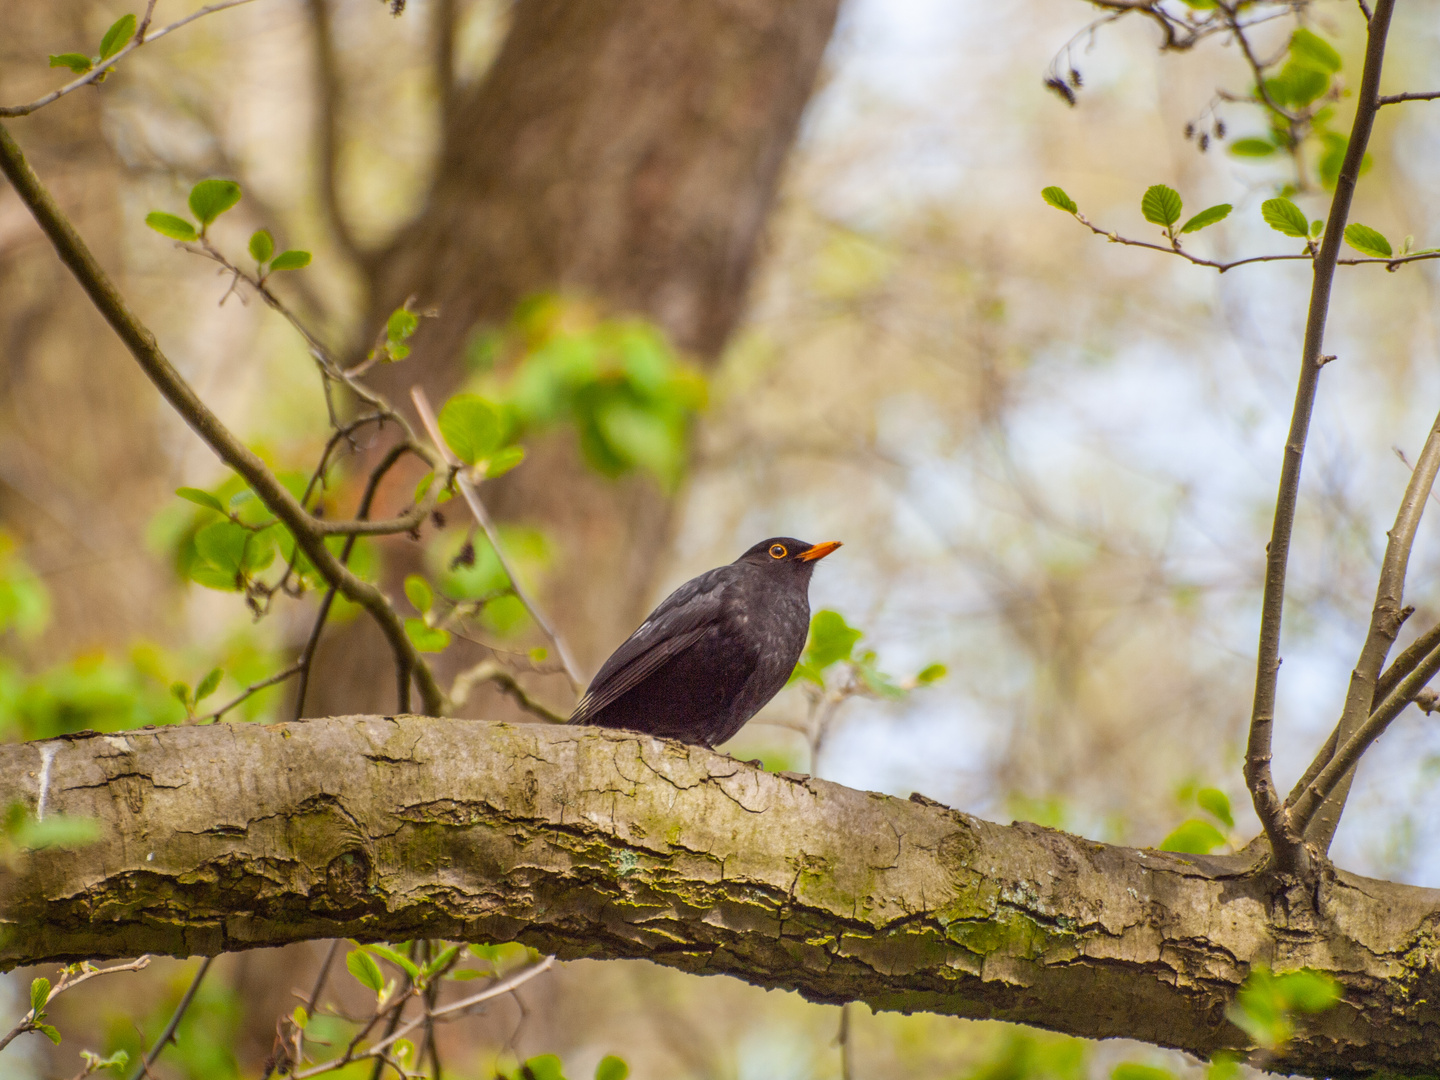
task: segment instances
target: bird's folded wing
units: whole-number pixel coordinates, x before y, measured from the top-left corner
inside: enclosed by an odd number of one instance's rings
[[[599,675],[576,706],[569,723],[583,724],[655,672],[670,660],[692,646],[709,628],[700,626],[657,643],[602,679]]]
[[[688,649],[719,620],[722,609],[721,599],[731,578],[731,567],[722,567],[687,582],[668,597],[604,664],[575,708],[569,723],[583,723],[655,672],[668,661]]]

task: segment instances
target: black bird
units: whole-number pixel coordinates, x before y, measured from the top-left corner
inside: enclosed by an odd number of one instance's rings
[[[711,747],[727,741],[786,684],[804,647],[809,625],[808,587],[816,562],[842,545],[837,540],[813,545],[786,536],[759,542],[733,563],[703,573],[675,590],[606,661],[575,708],[569,722],[626,729]]]

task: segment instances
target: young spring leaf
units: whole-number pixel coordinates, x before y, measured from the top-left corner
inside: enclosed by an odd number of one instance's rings
[[[1267,139],[1256,137],[1247,137],[1237,140],[1229,145],[1229,151],[1233,156],[1256,158],[1266,157],[1275,153],[1278,148],[1276,144]]]
[[[200,506],[225,514],[225,509],[217,497],[206,491],[191,487],[182,487],[175,490],[175,494],[179,497]]]
[[[1198,805],[1217,819],[1229,829],[1234,829],[1234,821],[1229,800],[1224,792],[1215,788],[1203,788],[1196,795]]]
[[[269,268],[271,272],[285,270],[297,270],[309,265],[311,261],[311,252],[293,249],[284,251],[275,257]]]
[[[817,670],[822,670],[834,663],[850,659],[855,645],[862,636],[862,631],[848,625],[842,615],[832,610],[821,610],[812,617],[809,642],[805,654],[805,663]]]
[[[1205,209],[1188,219],[1181,227],[1180,232],[1186,234],[1198,231],[1225,219],[1233,208],[1231,204],[1219,204]]]
[[[189,712],[193,705],[190,688],[188,684],[182,681],[177,681],[171,685],[170,690],[171,695]]]
[[[1148,188],[1142,198],[1141,205],[1142,213],[1146,220],[1168,229],[1172,227],[1179,221],[1184,206],[1179,193],[1164,184],[1157,184]]]
[[[215,692],[223,676],[223,669],[218,667],[210,671],[196,687],[193,702],[197,704]]]
[[[417,574],[411,574],[404,579],[404,590],[407,597],[414,608],[422,614],[429,611],[433,604],[433,591],[426,579]]]
[[[61,1041],[61,1036],[58,1030],[53,1025],[42,1023],[37,1025],[36,1029],[51,1040],[52,1044],[59,1045]]]
[[[1393,254],[1393,250],[1388,240],[1378,231],[1357,222],[1347,225],[1343,235],[1347,244],[1364,255],[1375,258],[1390,258]]]
[[[392,963],[404,971],[412,981],[418,978],[420,971],[419,967],[405,955],[382,944],[372,944],[365,947],[372,953]]]
[[[102,39],[100,47],[100,58],[102,62],[109,59],[121,50],[134,35],[137,27],[137,20],[135,14],[126,14],[116,21],[107,31]]]
[[[190,242],[198,239],[198,234],[191,222],[172,214],[158,211],[154,211],[146,215],[145,222],[148,226],[166,237],[180,241]]]
[[[367,952],[362,949],[357,949],[347,954],[346,967],[359,982],[379,995],[385,987],[383,974],[376,960]]]
[[[595,1071],[595,1080],[627,1080],[629,1073],[628,1065],[624,1060],[614,1055],[606,1055],[598,1064]]]
[[[446,968],[460,951],[461,945],[450,945],[426,964],[419,974],[423,978],[428,979],[438,972]]]
[[[1074,214],[1078,212],[1078,206],[1068,195],[1064,190],[1057,186],[1046,186],[1041,193],[1043,198],[1047,204],[1069,213]]]
[[[273,238],[267,230],[261,228],[253,234],[249,241],[249,252],[258,264],[262,264],[269,260],[274,253],[274,245]]]
[[[493,455],[488,459],[485,472],[487,478],[494,478],[504,474],[517,466],[524,460],[525,454],[524,448],[517,445],[504,448]]]
[[[93,60],[88,56],[77,53],[49,54],[49,64],[50,68],[66,67],[76,74],[85,74],[93,68]]]
[[[504,432],[504,421],[498,409],[486,399],[474,394],[458,394],[449,399],[438,415],[438,424],[442,437],[459,459],[467,465],[473,465],[499,448]]]
[[[553,1054],[545,1054],[528,1059],[522,1067],[521,1074],[528,1080],[565,1080],[561,1059]]]
[[[1287,198],[1278,197],[1265,201],[1261,206],[1263,220],[1272,228],[1288,236],[1303,238],[1307,237],[1309,229],[1309,221],[1299,207]]]
[[[948,670],[945,665],[940,663],[933,663],[923,668],[915,677],[915,684],[920,685],[928,685],[946,677]]]
[[[1197,819],[1190,819],[1183,823],[1163,840],[1158,850],[1194,854],[1206,854],[1227,842],[1225,837],[1210,823]]]
[[[296,1006],[292,1013],[292,1022],[296,1028],[302,1031],[309,1025],[309,1017],[307,1011],[303,1006]]]
[[[1340,70],[1342,63],[1340,54],[1327,42],[1309,29],[1301,27],[1293,32],[1290,45],[1290,56],[1293,61],[1321,71],[1332,73]]]
[[[32,1014],[32,1019],[38,1020],[43,1017],[51,986],[48,979],[42,977],[32,980],[30,988],[30,998]]]
[[[406,618],[404,625],[407,636],[419,652],[443,652],[450,642],[451,635],[444,629],[429,626],[422,618]]]
[[[403,342],[410,337],[418,326],[418,316],[406,308],[397,308],[387,319],[386,332],[388,340],[395,342]]]
[[[235,181],[220,179],[207,179],[199,182],[192,188],[188,200],[190,209],[203,226],[207,226],[222,214],[237,204],[241,197],[241,188]]]

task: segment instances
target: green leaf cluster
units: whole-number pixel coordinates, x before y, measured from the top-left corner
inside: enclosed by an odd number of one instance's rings
[[[427,549],[427,557],[438,592],[449,600],[477,613],[480,625],[493,634],[506,638],[518,636],[530,629],[531,619],[522,602],[518,599],[494,549],[483,534],[472,536],[454,530]],[[542,532],[533,528],[505,524],[499,527],[500,539],[508,558],[526,585],[532,585],[540,580],[553,558],[552,546]]]
[[[1326,974],[1305,968],[1281,974],[1273,973],[1265,965],[1256,965],[1252,969],[1227,1013],[1228,1019],[1247,1033],[1259,1046],[1269,1049],[1281,1047],[1293,1038],[1297,1018],[1303,1014],[1314,1014],[1328,1010],[1340,1000],[1341,988],[1335,980]]]
[[[1192,793],[1190,789],[1181,789],[1186,801],[1193,797],[1195,804],[1213,820],[1191,818],[1183,822],[1160,843],[1159,850],[1193,854],[1207,854],[1230,842],[1228,834],[1235,826],[1228,795],[1216,788],[1206,787]],[[1224,826],[1225,832],[1217,828],[1217,824]]]
[[[27,1018],[27,1022],[31,1029],[41,1032],[57,1046],[61,1041],[60,1033],[54,1026],[44,1022],[51,988],[49,980],[42,977],[32,980],[30,988],[30,1012]]]
[[[164,211],[151,211],[145,218],[146,225],[162,235],[181,242],[196,242],[205,236],[210,225],[220,216],[237,205],[242,196],[241,187],[234,180],[211,178],[200,181],[193,186],[187,200],[190,211],[199,225],[184,217]],[[253,233],[248,243],[249,253],[255,261],[257,276],[263,281],[271,272],[304,268],[311,262],[311,253],[303,250],[286,250],[276,254],[273,237],[267,229],[261,229]]]
[[[819,689],[824,689],[828,672],[842,667],[863,692],[890,699],[902,699],[910,688],[932,684],[945,676],[948,671],[943,664],[933,663],[926,666],[905,686],[878,668],[878,655],[872,650],[855,650],[863,635],[861,630],[848,624],[840,613],[826,609],[817,612],[812,616],[807,645],[787,684],[808,683]]]
[[[93,56],[74,52],[49,55],[50,68],[65,67],[78,75],[86,74],[96,66],[110,59],[121,51],[136,34],[138,18],[132,13],[121,16],[109,27],[101,40],[98,54]],[[96,81],[103,81],[108,72],[99,76]]]
[[[496,1074],[496,1080],[566,1080],[561,1059],[552,1053],[532,1057],[510,1068],[500,1068]],[[625,1061],[616,1055],[606,1055],[597,1065],[593,1080],[627,1080],[629,1069]]]
[[[464,393],[455,395],[446,402],[437,419],[442,436],[460,461],[486,478],[499,477],[524,461],[524,449],[512,443],[516,427],[511,411],[477,394]]]
[[[386,321],[384,337],[380,345],[381,359],[387,362],[396,362],[407,358],[411,350],[407,342],[418,327],[419,315],[409,309],[408,303],[393,311]],[[376,354],[372,350],[371,357]]]
[[[404,580],[404,591],[410,603],[420,613],[418,617],[407,618],[404,623],[406,634],[419,652],[442,652],[450,644],[451,636],[448,631],[435,625],[437,617],[434,611],[434,592],[428,581],[420,574],[411,574]]]
[[[488,379],[495,392],[490,396],[506,410],[511,440],[560,425],[574,426],[586,464],[604,476],[615,477],[638,470],[651,474],[667,491],[676,489],[685,472],[694,417],[707,401],[706,381],[698,371],[681,360],[655,325],[635,318],[600,319],[582,304],[544,295],[522,303],[500,341],[484,335],[486,353],[497,365]]]
[[[1179,225],[1183,210],[1183,200],[1177,191],[1163,184],[1156,184],[1149,187],[1141,198],[1141,211],[1146,220],[1163,228],[1167,237],[1173,242],[1178,235],[1196,232],[1225,219],[1232,210],[1231,204],[1219,204],[1211,206],[1190,217],[1183,225]]]

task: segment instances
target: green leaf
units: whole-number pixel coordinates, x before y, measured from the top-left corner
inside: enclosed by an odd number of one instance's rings
[[[298,1029],[303,1031],[309,1025],[309,1017],[306,1009],[302,1006],[296,1006],[291,1017],[293,1023]]]
[[[193,701],[196,704],[212,694],[217,688],[223,676],[223,668],[216,667],[206,675],[204,679],[197,685]]]
[[[458,394],[448,400],[438,416],[438,423],[442,437],[458,458],[468,466],[496,452],[503,438],[505,425],[499,410],[489,401],[475,394]]]
[[[1277,152],[1278,146],[1269,140],[1257,137],[1246,137],[1231,143],[1229,147],[1229,153],[1238,157],[1260,158],[1269,156]]]
[[[51,985],[48,979],[41,977],[33,980],[30,987],[30,997],[31,1009],[33,1014],[32,1019],[38,1020],[43,1016],[50,991]]]
[[[812,665],[804,662],[798,662],[786,684],[788,686],[803,680],[823,687],[824,683],[823,674]]]
[[[1265,201],[1261,206],[1263,220],[1274,229],[1288,236],[1303,238],[1308,237],[1309,221],[1299,207],[1287,198],[1279,197]]]
[[[1233,829],[1235,825],[1229,800],[1224,791],[1211,787],[1201,789],[1196,796],[1198,805],[1217,819],[1228,829]]]
[[[1160,184],[1150,186],[1142,198],[1141,207],[1142,213],[1147,221],[1169,229],[1179,221],[1184,206],[1179,194],[1168,186]]]
[[[627,1080],[629,1069],[627,1063],[616,1055],[606,1055],[597,1065],[594,1076],[596,1080]]]
[[[146,215],[145,222],[151,228],[165,236],[180,241],[194,241],[198,239],[198,234],[191,222],[175,215],[159,211],[154,211]]]
[[[137,20],[135,14],[126,14],[116,21],[107,31],[102,39],[100,47],[100,58],[102,62],[109,59],[121,50],[130,39],[136,34]]]
[[[1290,55],[1292,60],[1331,74],[1340,70],[1342,63],[1341,57],[1337,50],[1327,42],[1309,29],[1301,27],[1293,32],[1290,45]]]
[[[438,972],[445,968],[458,953],[461,947],[460,945],[451,945],[442,951],[426,964],[420,973],[423,978],[428,979]]]
[[[1265,87],[1270,96],[1277,104],[1294,108],[1302,108],[1309,105],[1326,92],[1329,85],[1329,76],[1327,72],[1292,61],[1287,63],[1277,75],[1265,81]]]
[[[1160,1067],[1131,1062],[1124,1062],[1115,1067],[1111,1075],[1111,1080],[1175,1080],[1174,1074],[1167,1069]]]
[[[1226,218],[1233,208],[1231,204],[1217,204],[1201,211],[1187,220],[1180,229],[1181,233],[1187,234],[1201,230]]]
[[[490,977],[488,973],[469,968],[461,968],[453,970],[448,974],[447,978],[457,981],[468,981],[480,978]]]
[[[404,579],[404,590],[406,595],[413,607],[422,614],[429,611],[433,604],[434,599],[433,590],[425,578],[417,574],[411,574]]]
[[[110,1068],[119,1071],[123,1071],[129,1063],[129,1053],[124,1050],[118,1050],[107,1057],[102,1057],[98,1054],[85,1050],[81,1050],[80,1055],[87,1066],[87,1072],[97,1071],[104,1068]]]
[[[485,473],[487,478],[495,478],[513,469],[523,461],[526,453],[523,447],[515,445],[505,448],[490,456],[487,461]]]
[[[90,71],[94,65],[91,57],[77,53],[64,53],[49,55],[49,64],[50,68],[65,67],[77,74],[84,74]]]
[[[1057,186],[1046,186],[1041,193],[1046,203],[1058,209],[1073,214],[1078,213],[1078,206],[1068,195],[1064,190]]]
[[[419,319],[417,315],[406,308],[397,308],[387,319],[386,330],[387,338],[393,342],[402,342],[408,339],[414,332],[418,326]]]
[[[245,561],[246,548],[250,537],[250,531],[235,522],[226,520],[209,524],[196,532],[194,539],[194,545],[199,556],[218,570],[233,576],[239,574]]]
[[[1364,255],[1376,258],[1388,258],[1392,256],[1393,250],[1388,240],[1378,231],[1356,222],[1346,226],[1343,236],[1347,244]]]
[[[855,645],[862,636],[862,632],[848,625],[842,615],[832,610],[821,610],[812,617],[808,644],[805,654],[806,663],[821,671],[835,662],[850,660]]]
[[[1341,999],[1341,989],[1339,983],[1328,975],[1309,969],[1301,969],[1276,976],[1275,981],[1277,988],[1289,1010],[1310,1013],[1318,1013],[1329,1009]]]
[[[36,1029],[50,1039],[53,1044],[59,1045],[61,1041],[61,1036],[57,1028],[49,1024],[42,1023],[37,1025]]]
[[[945,677],[948,673],[947,667],[940,663],[933,663],[923,668],[915,677],[916,685],[927,685],[935,682]]]
[[[378,994],[383,992],[385,983],[382,971],[373,957],[363,949],[357,949],[347,954],[346,964],[349,971],[360,983]]]
[[[270,272],[301,269],[309,265],[312,257],[310,252],[302,250],[292,249],[282,252],[274,258],[269,267]]]
[[[203,226],[207,226],[222,214],[237,204],[241,197],[241,187],[234,181],[222,179],[207,179],[199,182],[191,190],[188,201],[190,209]]]
[[[169,691],[171,695],[183,706],[188,710],[191,708],[192,703],[190,687],[187,683],[181,681],[177,681],[170,686]]]
[[[448,646],[451,636],[446,630],[429,626],[422,618],[407,618],[404,623],[406,634],[419,652],[441,652]]]
[[[225,514],[226,510],[218,498],[209,492],[191,487],[182,487],[175,490],[175,494],[179,497],[200,506]]]
[[[266,229],[260,229],[253,234],[249,241],[249,252],[258,264],[262,264],[269,260],[274,253],[274,244],[272,235]]]
[[[561,1059],[552,1053],[529,1058],[522,1067],[521,1074],[528,1080],[565,1080]]]
[[[51,814],[40,820],[30,818],[23,821],[12,836],[17,845],[28,850],[40,850],[54,847],[69,849],[78,848],[94,842],[101,837],[101,826],[99,821],[93,818],[69,815]]]
[[[366,946],[368,951],[390,962],[400,968],[413,981],[418,978],[420,971],[419,967],[405,955],[383,944],[373,944]]]
[[[1159,846],[1159,850],[1182,853],[1205,854],[1227,843],[1226,839],[1211,823],[1198,819],[1190,819],[1183,823],[1165,838]]]

